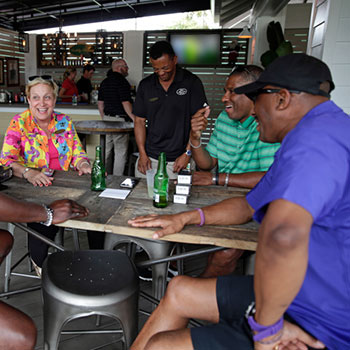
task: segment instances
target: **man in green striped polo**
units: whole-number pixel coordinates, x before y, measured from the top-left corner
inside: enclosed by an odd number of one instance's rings
[[[260,67],[252,65],[246,66],[238,66],[231,73],[226,82],[222,99],[225,108],[218,117],[210,140],[205,149],[201,144],[201,132],[206,129],[208,121],[209,107],[202,108],[192,117],[190,139],[192,156],[198,168],[204,171],[195,172],[193,176],[193,185],[225,185],[252,188],[257,184],[273,162],[275,152],[279,149],[280,144],[268,144],[259,140],[259,132],[254,116],[254,103],[244,95],[236,95],[233,89],[254,81],[259,77],[262,71]],[[214,174],[209,171],[216,167],[218,171]]]
[[[218,117],[208,145],[204,148],[201,144],[201,132],[206,129],[208,121],[207,119],[210,112],[209,107],[202,108],[192,117],[191,124],[190,141],[192,156],[198,168],[206,171],[198,171],[193,174],[192,185],[221,185],[252,188],[260,181],[273,162],[275,153],[280,147],[280,143],[270,144],[259,141],[259,127],[254,117],[254,103],[245,95],[235,94],[234,89],[257,80],[263,70],[259,67],[254,65],[245,66],[237,66],[230,74],[226,82],[222,99],[225,108]],[[206,268],[200,277],[213,277],[230,274],[235,270],[238,260],[242,255],[244,251],[239,249],[228,249],[209,255]],[[216,167],[217,173],[209,172]]]

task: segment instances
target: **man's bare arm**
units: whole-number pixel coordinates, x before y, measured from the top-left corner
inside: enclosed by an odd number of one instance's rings
[[[284,313],[297,294],[300,289],[304,279],[307,267],[308,259],[308,250],[309,234],[313,220],[311,214],[300,206],[285,200],[282,199],[271,202],[268,209],[259,231],[259,242],[256,257],[254,287],[255,285],[256,308],[257,312],[255,318],[258,323],[264,325],[270,325],[276,322]]]
[[[98,107],[99,113],[101,117],[102,120],[104,116],[104,101],[98,101]]]
[[[146,137],[146,133],[145,118],[140,118],[142,117],[135,116],[134,125],[134,129],[135,137],[138,148],[138,149],[140,156],[138,164],[138,169],[141,173],[145,174],[147,169],[151,169],[151,162],[147,154],[145,149]]]
[[[234,174],[229,174],[228,177],[228,186],[236,187],[251,188],[255,187],[255,186],[261,179],[265,174],[267,172],[246,172],[248,173]],[[224,186],[226,178],[227,174],[223,173],[219,174],[219,184]]]
[[[205,218],[205,225],[214,225],[218,224],[222,225],[241,224],[248,222],[252,217],[254,211],[248,203],[245,197],[237,197],[228,199],[213,205],[202,208]],[[202,221],[198,210],[193,210],[172,215],[149,215],[136,218],[128,221],[129,224],[135,227],[161,227],[162,229],[155,232],[153,238],[157,239],[166,235],[180,232],[186,225],[194,224],[198,224]]]
[[[201,136],[202,132],[206,129],[208,121],[207,119],[210,113],[209,107],[205,107],[200,109],[192,116],[191,121],[191,128],[189,142],[191,145],[192,157],[198,167],[203,170],[210,170],[214,168],[217,164],[217,159],[213,158],[206,150],[201,144]]]
[[[132,105],[130,101],[122,101],[122,104],[124,109],[127,114],[132,120],[134,123],[135,119],[135,115],[132,112]]]
[[[226,177],[227,179],[227,185],[232,187],[253,188],[261,179],[264,176],[265,172],[250,172],[248,173],[234,174],[220,173],[218,179],[218,184],[222,186],[226,185]],[[195,185],[207,186],[208,185],[216,185],[213,182],[213,173],[206,171],[197,171],[193,173],[192,184]]]
[[[45,222],[47,219],[47,215],[46,211],[42,205],[17,200],[6,195],[0,193],[0,221],[9,222]],[[84,217],[88,215],[88,210],[72,200],[59,200],[50,204],[50,207],[54,210],[53,223],[60,223],[69,219]]]

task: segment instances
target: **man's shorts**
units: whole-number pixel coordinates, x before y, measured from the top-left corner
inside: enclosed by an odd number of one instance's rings
[[[216,288],[217,301],[220,319],[218,324],[211,324],[203,327],[191,328],[191,336],[193,345],[195,350],[253,350],[254,346],[250,329],[245,317],[245,312],[250,303],[255,300],[254,297],[253,276],[242,276],[230,275],[218,277]]]

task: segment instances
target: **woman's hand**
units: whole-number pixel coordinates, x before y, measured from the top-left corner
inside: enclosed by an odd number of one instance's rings
[[[54,178],[55,177],[47,176],[42,172],[39,170],[31,169],[29,170],[28,170],[24,176],[26,180],[35,186],[41,186],[39,187],[52,185],[52,182]]]
[[[83,159],[82,160],[81,159],[77,165],[78,175],[80,176],[84,174],[91,174],[91,170],[92,170],[90,163],[87,160]]]

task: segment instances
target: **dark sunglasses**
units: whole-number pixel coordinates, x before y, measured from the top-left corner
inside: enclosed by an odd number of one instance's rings
[[[267,89],[261,88],[251,93],[247,93],[246,96],[254,102],[255,102],[257,98],[260,94],[267,94],[278,93],[283,89]],[[302,91],[286,89],[290,92],[300,94],[301,92]]]
[[[51,75],[36,75],[34,76],[30,76],[28,79],[28,81],[32,81],[38,78],[43,78],[41,79],[51,81],[53,80]]]

